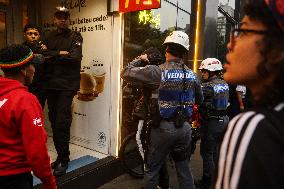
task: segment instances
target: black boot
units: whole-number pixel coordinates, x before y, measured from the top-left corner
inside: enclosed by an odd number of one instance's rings
[[[53,175],[56,177],[62,176],[62,175],[66,174],[66,172],[68,168],[68,163],[62,163],[62,162],[58,164],[54,170]]]
[[[194,183],[196,187],[196,189],[208,189],[210,188],[211,180],[209,177],[204,177],[203,175],[202,179],[195,181],[194,182]]]
[[[51,168],[54,169],[60,164],[60,162],[57,158],[56,161],[52,162],[51,164]]]

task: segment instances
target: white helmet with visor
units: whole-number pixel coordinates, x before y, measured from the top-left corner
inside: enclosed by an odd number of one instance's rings
[[[222,64],[221,63],[218,59],[214,58],[208,58],[204,60],[203,60],[199,68],[199,70],[203,70],[204,68],[204,70],[215,71],[219,71],[223,70]]]
[[[189,39],[188,35],[184,32],[180,31],[174,31],[168,36],[167,36],[163,44],[163,45],[166,44],[172,43],[181,45],[182,46],[188,51],[189,49]]]

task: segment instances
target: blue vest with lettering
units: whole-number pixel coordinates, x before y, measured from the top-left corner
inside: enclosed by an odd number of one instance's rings
[[[217,111],[218,110],[226,110],[228,105],[229,97],[229,87],[227,83],[220,83],[215,85],[214,84],[213,89],[215,97],[213,100],[213,104]]]
[[[204,103],[207,103],[208,111],[209,112],[222,110],[226,110],[228,105],[229,97],[229,87],[227,83],[222,79],[221,79],[216,76],[211,77],[208,82],[202,83],[202,88],[204,96]],[[211,104],[209,107],[208,104]]]
[[[161,65],[160,64],[161,72],[161,82],[158,90],[159,92],[158,100],[159,106],[160,114],[162,118],[173,118],[176,112],[182,107],[185,112],[187,117],[191,117],[192,113],[192,107],[194,103],[195,99],[195,92],[196,76],[193,71],[188,68],[188,67],[184,65],[184,70],[181,63],[170,61],[172,62],[167,62]],[[184,83],[185,85],[185,91],[184,88]]]

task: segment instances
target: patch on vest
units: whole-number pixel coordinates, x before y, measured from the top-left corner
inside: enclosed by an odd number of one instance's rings
[[[221,93],[229,90],[229,88],[228,84],[218,84],[214,86],[213,89],[215,94]]]
[[[183,77],[184,78],[191,81],[194,80],[195,80],[195,76],[193,72],[189,70],[184,70],[186,71],[180,70],[176,70],[170,69],[172,70],[167,70],[163,71],[162,77],[162,81],[182,81]]]

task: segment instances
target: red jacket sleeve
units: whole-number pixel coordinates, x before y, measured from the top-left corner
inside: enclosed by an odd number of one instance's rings
[[[50,164],[50,159],[48,154],[48,150],[46,144],[47,140],[47,136],[44,127],[44,122],[42,110],[40,105],[36,97],[29,93],[25,98],[20,101],[22,111],[19,114],[19,122],[20,130],[22,137],[22,139],[28,161],[31,166],[33,173],[42,181],[44,189],[56,189],[55,177],[53,176]]]

